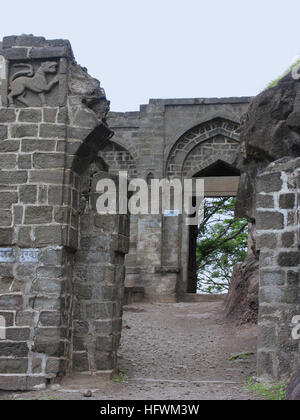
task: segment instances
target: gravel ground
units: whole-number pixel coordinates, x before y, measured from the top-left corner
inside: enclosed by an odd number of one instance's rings
[[[157,400],[161,399],[186,400],[254,400],[259,398],[243,388],[243,384],[249,375],[255,371],[255,360],[257,328],[253,326],[237,327],[224,320],[223,302],[219,300],[215,302],[164,304],[151,304],[139,303],[125,307],[123,319],[124,323],[123,335],[119,352],[119,364],[122,374],[114,381],[105,381],[98,378],[69,380],[56,391],[50,389],[32,393],[0,393],[0,399],[85,399],[82,395],[83,390],[87,388],[93,390],[92,400],[136,400]],[[244,359],[229,360],[232,355],[250,353]]]

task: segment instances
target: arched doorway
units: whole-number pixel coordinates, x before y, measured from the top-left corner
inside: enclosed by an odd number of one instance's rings
[[[239,123],[221,117],[217,117],[200,124],[190,129],[177,140],[170,152],[166,162],[166,174],[169,179],[179,178],[180,180],[195,178],[204,178],[205,197],[231,197],[236,195],[239,181],[239,171],[235,168],[234,163],[240,140],[239,131]],[[188,226],[181,220],[181,225],[178,244],[178,259],[179,271],[177,281],[177,294],[179,299],[187,293],[196,293],[196,260],[195,256],[196,250],[197,226]]]
[[[239,170],[233,166],[221,160],[218,160],[206,168],[201,170],[193,176],[196,178],[204,178],[205,194],[205,198],[228,197],[236,196],[240,174]],[[188,249],[187,285],[186,293],[197,293],[197,285],[198,281],[197,270],[197,258],[196,256],[197,240],[199,232],[197,224],[196,225],[189,226],[188,237],[189,235]]]

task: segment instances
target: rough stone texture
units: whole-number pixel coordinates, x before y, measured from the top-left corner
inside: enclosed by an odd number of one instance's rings
[[[236,164],[242,172],[236,210],[236,214],[241,217],[248,217],[251,221],[255,216],[255,203],[256,187],[253,181],[260,172],[264,170],[270,163],[285,157],[298,157],[300,154],[300,129],[299,122],[300,100],[300,87],[299,80],[294,80],[291,73],[281,79],[276,86],[266,90],[251,100],[247,113],[243,117],[241,127],[241,148]],[[281,189],[280,180],[275,181],[270,179],[273,191]],[[278,177],[278,174],[268,174],[267,177]],[[267,190],[268,185],[264,184]]]
[[[117,360],[117,350],[119,346],[122,322],[122,306],[124,294],[124,277],[125,269],[124,265],[125,255],[128,251],[129,239],[129,221],[127,215],[111,216],[101,216],[97,214],[95,204],[99,195],[95,191],[96,182],[107,177],[107,173],[101,172],[93,165],[88,172],[81,191],[82,201],[82,211],[80,215],[80,223],[81,227],[80,244],[74,268],[74,305],[73,328],[74,337],[73,344],[73,357],[78,371],[94,373],[98,371],[114,370]],[[87,194],[92,185],[93,193],[88,196]]]
[[[254,255],[248,257],[244,262],[235,266],[230,283],[230,288],[225,301],[226,313],[227,318],[236,322],[241,325],[247,323],[257,323],[258,317],[258,301],[259,279],[259,264]]]
[[[117,228],[114,236],[100,229],[97,238],[99,244],[106,243],[108,248],[105,262],[112,273],[111,280],[113,287],[108,288],[109,278],[96,274],[90,290],[86,284],[87,278],[82,277],[83,287],[77,288],[75,268],[80,264],[83,252],[88,263],[97,255],[90,245],[84,245],[79,233],[82,223],[80,201],[86,178],[84,174],[97,158],[98,152],[112,134],[106,125],[105,119],[109,104],[99,82],[88,75],[87,71],[76,64],[69,42],[62,40],[49,41],[28,35],[5,37],[0,49],[0,168],[0,311],[5,314],[8,326],[6,340],[0,340],[0,389],[28,389],[77,369],[82,370],[76,358],[72,356],[77,337],[73,332],[77,303],[88,288],[87,299],[95,299],[99,306],[110,304],[115,312],[97,313],[97,320],[121,318],[121,306],[115,295],[109,296],[111,289],[121,301],[124,276],[123,263],[127,237],[118,241]],[[114,329],[105,335],[106,343],[97,344],[94,354],[98,370],[115,369],[120,323],[114,322]],[[30,88],[41,82],[41,94],[37,94]],[[88,202],[92,191],[89,187],[85,192],[85,197]],[[113,331],[116,339],[108,341]]]
[[[260,278],[258,356],[258,376],[267,377],[274,379],[287,379],[299,362],[299,341],[293,339],[291,323],[294,316],[300,314],[300,280],[299,275],[300,269],[299,232],[299,207],[298,200],[300,189],[299,178],[300,158],[293,160],[288,160],[275,162],[269,165],[263,173],[258,177],[257,188],[257,194],[273,197],[273,207],[268,206],[268,211],[261,207],[257,207],[257,240],[256,247],[259,252]],[[274,221],[273,227],[268,224],[267,219]],[[280,216],[280,223],[276,223]]]

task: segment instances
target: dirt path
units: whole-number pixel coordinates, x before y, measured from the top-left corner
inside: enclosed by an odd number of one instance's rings
[[[56,392],[50,390],[39,392],[15,395],[15,398],[82,399],[82,392],[77,389],[89,387],[94,390],[92,399],[102,400],[127,399],[153,400],[158,399],[193,400],[210,400],[257,399],[254,395],[244,389],[243,384],[249,375],[255,371],[256,326],[238,328],[224,321],[223,302],[163,304],[136,304],[126,307],[124,313],[124,326],[119,358],[120,371],[124,373],[118,378],[121,382],[99,383],[99,380],[84,384],[80,383],[71,391],[70,387],[63,386]],[[243,359],[229,360],[232,355],[248,353],[252,353]],[[0,399],[12,398],[12,394],[1,394]]]

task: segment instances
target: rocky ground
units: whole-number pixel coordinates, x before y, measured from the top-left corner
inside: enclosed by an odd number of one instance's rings
[[[89,399],[100,400],[128,399],[149,400],[165,399],[184,400],[254,400],[259,398],[244,388],[244,382],[255,370],[256,326],[247,326],[237,327],[224,319],[224,305],[221,300],[210,302],[166,304],[148,304],[142,303],[126,306],[124,313],[124,323],[123,336],[119,356],[121,374],[112,381],[106,381],[93,378],[69,380],[58,389],[26,393],[1,393],[0,399],[84,399],[83,390],[87,388],[92,389],[94,395]],[[235,354],[243,354],[245,357],[229,360]]]

